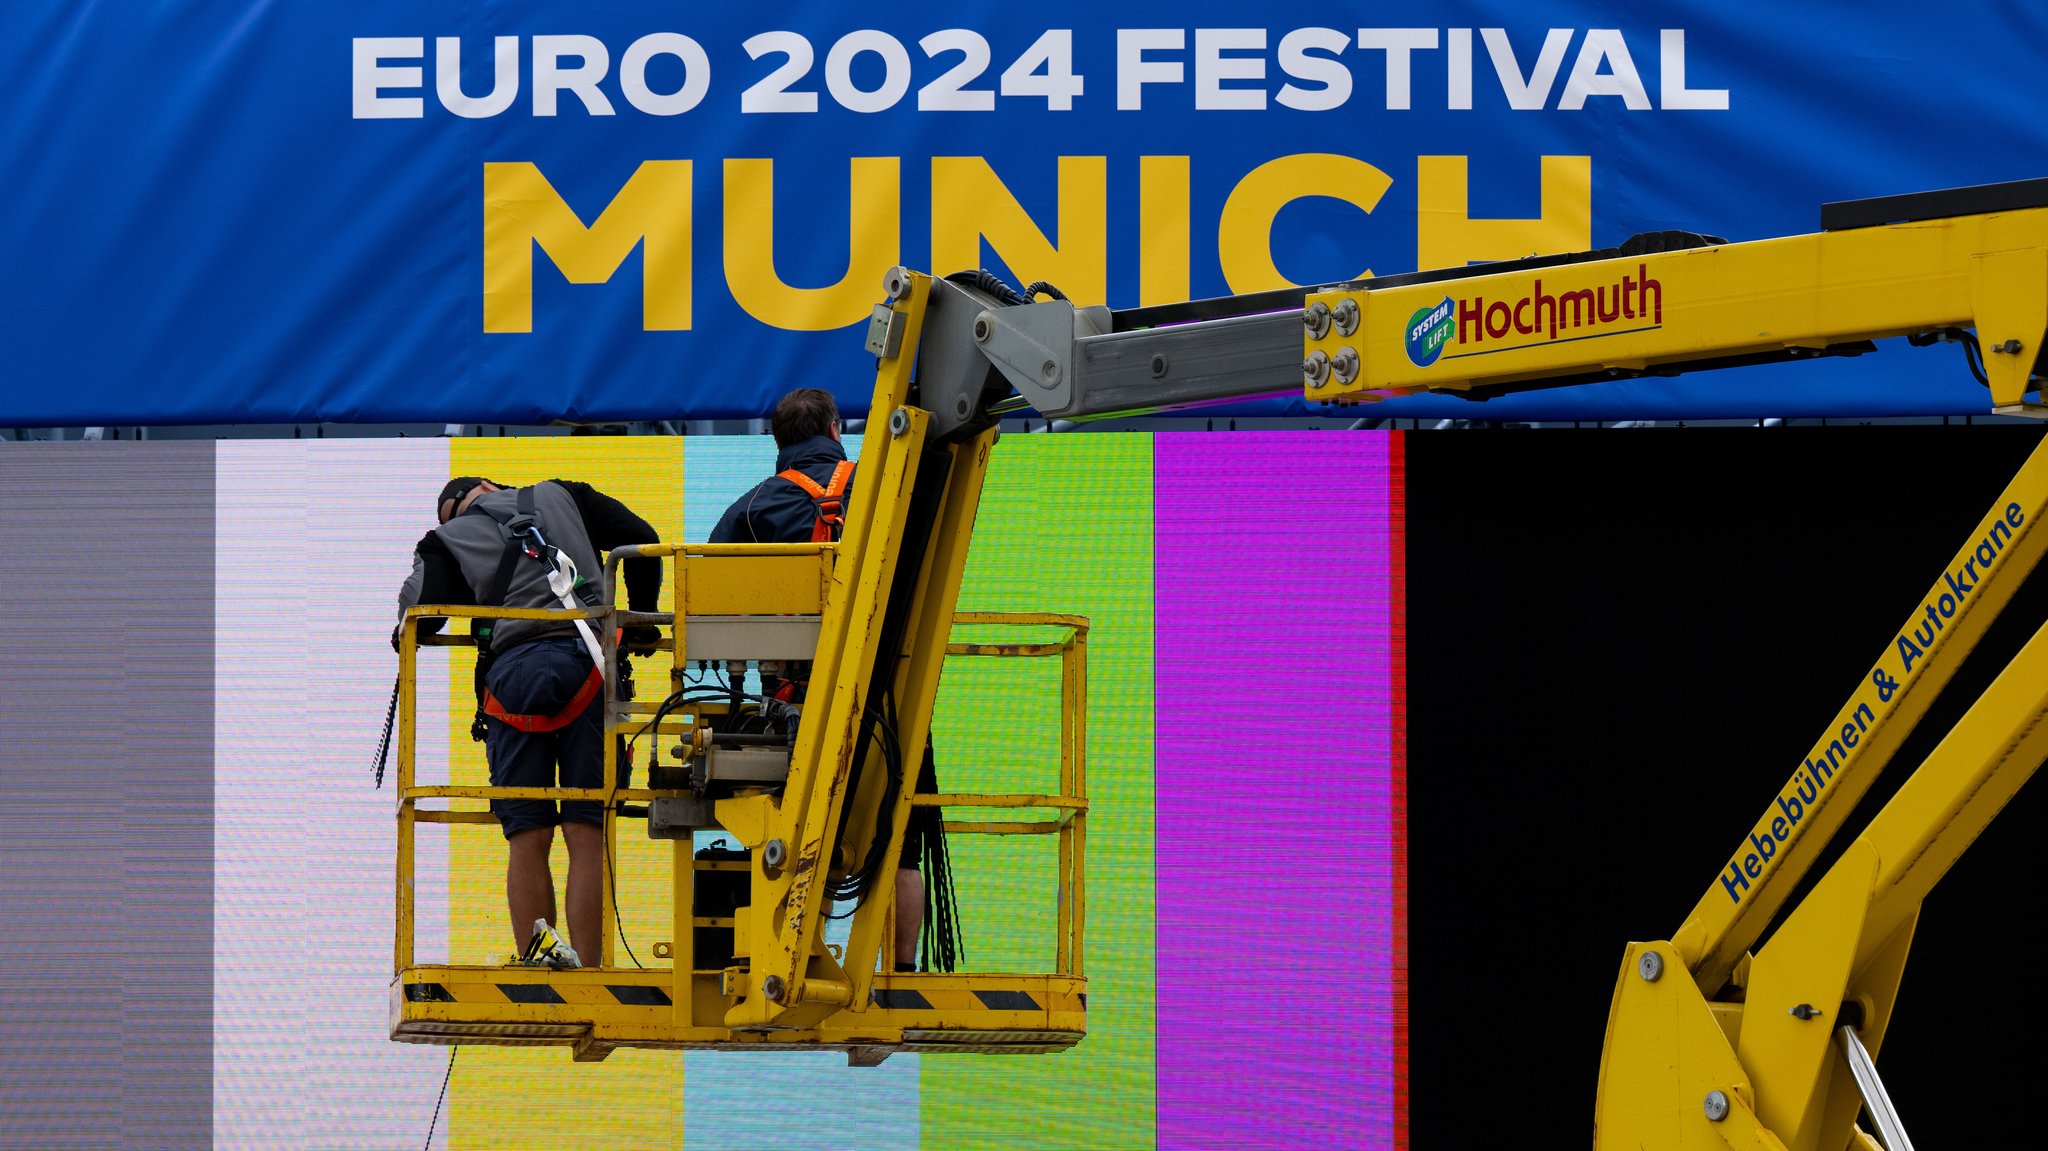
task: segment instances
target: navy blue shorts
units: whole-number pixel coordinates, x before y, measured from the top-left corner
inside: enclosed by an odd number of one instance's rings
[[[603,699],[594,697],[585,710],[567,726],[552,732],[527,733],[492,717],[488,722],[486,749],[492,787],[603,787],[602,746]],[[487,688],[507,711],[517,714],[554,714],[571,701],[588,677],[592,665],[579,638],[546,638],[514,646],[495,659],[487,675]],[[570,822],[603,825],[603,804],[593,801],[563,801],[523,799],[499,799],[490,804],[508,838],[520,832]],[[628,786],[631,766],[619,758],[620,786]]]

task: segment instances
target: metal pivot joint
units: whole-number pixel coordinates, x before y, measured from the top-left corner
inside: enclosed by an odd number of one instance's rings
[[[868,326],[865,349],[869,354],[885,360],[896,358],[900,354],[907,318],[906,314],[892,306],[904,298],[913,279],[907,270],[899,266],[891,269],[884,279],[885,302],[875,306]]]
[[[1358,352],[1354,348],[1344,347],[1331,360],[1331,373],[1339,383],[1348,384],[1357,378],[1361,364]]]
[[[1356,298],[1347,297],[1339,300],[1332,310],[1332,317],[1338,336],[1349,337],[1357,332],[1361,316],[1361,311]]]
[[[1324,351],[1317,349],[1309,354],[1303,362],[1302,370],[1305,381],[1310,387],[1320,387],[1330,379],[1331,369],[1330,357]]]
[[[1310,339],[1322,339],[1329,333],[1331,321],[1331,308],[1325,301],[1315,301],[1306,307],[1303,314],[1304,324]]]

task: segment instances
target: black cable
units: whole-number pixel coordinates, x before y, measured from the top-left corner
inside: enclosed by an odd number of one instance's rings
[[[846,918],[857,911],[872,888],[875,877],[886,858],[889,836],[878,818],[867,854],[858,868],[830,887],[829,893],[833,901],[851,901],[852,905],[842,914],[824,913],[827,918]],[[900,791],[902,773],[900,745],[893,728],[870,708],[866,713],[879,728],[886,771],[884,788],[877,814],[892,813]]]
[[[923,970],[955,971],[958,962],[966,958],[958,911],[959,907],[942,819],[936,816],[937,808],[925,809],[935,813],[923,845],[923,873],[927,895],[919,942]]]
[[[623,928],[623,921],[617,898],[617,873],[610,835],[606,835],[607,877],[614,914],[615,927],[621,943],[637,968],[646,969],[630,946]]]
[[[1058,288],[1046,281],[1041,280],[1033,282],[1024,289],[1022,295],[1029,301],[1042,294],[1059,301],[1065,301],[1069,298]]]
[[[1966,332],[1963,340],[1966,362],[1970,370],[1980,384],[1989,387],[1988,375],[1984,366],[1980,344],[1975,334]]]
[[[925,891],[924,913],[919,934],[919,946],[924,970],[954,971],[958,961],[965,957],[949,850],[945,837],[942,810],[936,807],[919,809],[913,806],[912,819],[923,813],[926,821],[925,833],[920,837],[920,875]],[[934,779],[937,775],[928,731],[918,781],[923,781],[923,766],[931,766]],[[894,718],[892,697],[885,700]]]
[[[395,682],[374,764],[375,770],[376,788],[380,790],[395,724],[396,710],[399,702],[403,675],[401,671]]]
[[[1001,304],[1012,306],[1028,303],[1028,299],[995,274],[985,269],[956,272],[945,277],[947,281],[969,285],[992,297]]]
[[[633,745],[639,737],[655,729],[670,712],[693,699],[726,697],[728,691],[722,686],[703,684],[689,685],[667,696],[649,721],[626,741],[624,760],[630,763]],[[610,836],[606,836],[606,845],[608,889],[614,913],[615,928],[621,943],[636,967],[645,970],[645,965],[637,958],[624,931],[622,914],[617,896],[617,869]],[[651,751],[649,768],[650,774],[655,766],[659,751],[657,738]]]
[[[434,1113],[423,1149],[427,1151],[431,1148],[433,1134],[438,1122],[438,1115],[445,1099],[456,1055],[461,1047],[451,1044],[448,1064],[437,1100]]]
[[[900,660],[909,656],[904,644],[920,573],[936,530],[952,464],[952,449],[929,444],[918,458],[908,509],[898,541],[896,575],[889,587],[870,668],[866,700],[890,702]],[[869,758],[872,728],[863,722],[856,740],[844,789],[847,796],[860,794],[861,777]],[[838,860],[850,821],[842,820],[831,846],[831,859]]]
[[[638,738],[654,730],[663,719],[683,704],[697,699],[726,698],[726,692],[721,688],[710,685],[690,685],[672,693],[664,699],[648,722],[627,738],[626,750],[629,760]]]
[[[722,698],[725,694],[722,689],[706,685],[692,685],[672,693],[665,698],[647,724],[626,740],[622,761],[630,764],[634,744],[640,736],[654,730],[669,713],[693,698],[708,692]],[[607,878],[615,925],[621,943],[637,968],[646,969],[633,951],[624,931],[622,915],[617,896],[617,869],[610,836],[606,836]],[[659,752],[657,736],[650,757],[650,776],[655,766]]]
[[[729,691],[731,687],[731,676],[725,671],[723,661],[695,660],[698,674],[693,678],[686,670],[684,680],[686,686],[715,687],[722,691]]]
[[[852,901],[853,905],[843,914],[824,913],[827,918],[842,919],[852,915],[865,900],[882,865],[887,859],[889,842],[888,827],[878,818],[868,850],[859,868],[831,886],[828,893],[833,901]],[[886,772],[884,788],[878,809],[878,816],[892,813],[900,794],[904,774],[900,741],[891,719],[871,706],[865,709],[864,716],[869,720],[868,729],[879,734]]]
[[[1989,386],[1988,375],[1984,367],[1980,343],[1975,333],[1967,329],[1950,327],[1908,335],[1908,344],[1918,347],[1926,347],[1938,342],[1953,342],[1963,345],[1966,367],[1980,385]]]

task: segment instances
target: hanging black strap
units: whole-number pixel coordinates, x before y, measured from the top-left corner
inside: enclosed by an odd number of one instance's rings
[[[399,679],[394,682],[394,687],[383,728],[383,732],[375,758],[375,785],[380,790],[384,774],[393,732],[403,677],[401,672]]]

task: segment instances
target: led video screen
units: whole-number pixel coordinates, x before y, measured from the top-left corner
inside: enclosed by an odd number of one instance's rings
[[[1088,617],[1086,1039],[1053,1056],[909,1055],[851,1068],[839,1054],[616,1051],[603,1063],[575,1063],[565,1048],[431,1048],[388,1041],[395,892],[393,778],[375,786],[371,761],[392,688],[394,594],[448,477],[583,478],[632,505],[670,539],[702,540],[719,511],[774,465],[768,440],[615,438],[9,444],[0,457],[0,574],[27,606],[0,616],[4,920],[27,965],[0,992],[0,1147],[398,1148],[547,1146],[772,1148],[1432,1147],[1586,1130],[1618,963],[1628,942],[1669,939],[1872,663],[1922,626],[1929,590],[2040,436],[2028,430],[1918,428],[1859,432],[1009,435],[996,447],[959,608],[1069,612]],[[2025,788],[1927,899],[1879,1066],[1915,1132],[1993,1143],[2040,1063],[1980,1041],[1985,948],[2029,939],[2044,794]],[[935,734],[941,790],[1048,789],[1057,767],[1052,675],[956,657],[947,664]],[[416,870],[420,961],[502,965],[509,955],[502,839],[488,825],[422,828]],[[1046,844],[952,836],[969,969],[1046,969],[1056,894]],[[421,780],[482,783],[464,650],[432,649],[421,662]],[[1885,778],[1904,776],[2048,611],[2048,578],[2024,583]],[[618,845],[619,962],[657,964],[651,944],[669,936],[669,852],[627,823]],[[1512,1073],[1515,1107],[1474,1106]],[[1890,797],[1881,781],[1850,825]]]
[[[150,776],[185,805],[154,837],[162,863],[95,864],[132,909],[175,872],[192,881],[179,922],[206,948],[161,978],[190,1005],[185,1083],[172,1091],[194,1146],[415,1147],[497,1148],[569,1139],[591,1146],[725,1148],[1392,1146],[1402,1138],[1405,1070],[1401,438],[1281,434],[1007,436],[994,453],[959,610],[1054,611],[1088,617],[1086,920],[1088,1034],[1075,1049],[1042,1057],[896,1054],[877,1068],[848,1067],[842,1055],[619,1050],[601,1063],[573,1063],[566,1048],[439,1048],[388,1041],[395,886],[393,776],[374,786],[371,765],[397,665],[388,645],[397,589],[446,479],[472,473],[515,485],[555,477],[585,480],[637,510],[667,539],[702,541],[722,508],[773,469],[770,440],[562,437],[116,445],[113,466],[64,445],[14,458],[64,485],[148,486],[189,518],[175,533],[138,511],[136,530],[165,536],[126,565],[127,619],[189,603],[130,653],[191,647],[172,680],[193,698],[135,744],[189,734],[185,777]],[[942,791],[1050,790],[1056,772],[1057,678],[950,660],[933,734]],[[497,965],[515,949],[504,910],[505,845],[493,825],[421,825],[415,845],[418,961]],[[1049,970],[1056,877],[1042,837],[951,837],[970,970]],[[466,649],[434,648],[420,660],[419,781],[484,784]],[[618,962],[657,965],[649,946],[669,936],[670,853],[627,821],[617,842]],[[70,538],[122,529],[18,486],[10,507],[46,506],[44,530]],[[101,1046],[75,1055],[133,1095],[156,1072]],[[38,1105],[73,1138],[94,1125],[54,1096]],[[1350,493],[1342,502],[1316,496],[1334,475]]]

